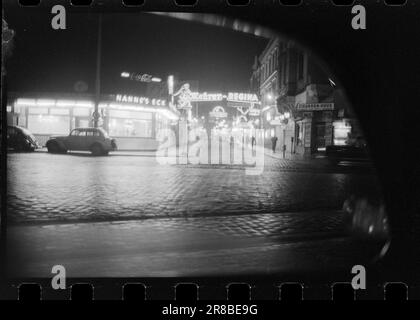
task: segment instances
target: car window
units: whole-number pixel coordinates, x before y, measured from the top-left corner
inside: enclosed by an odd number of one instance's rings
[[[89,136],[90,137],[95,135],[95,132],[93,131],[86,131],[86,136]]]
[[[22,132],[34,140],[35,140],[35,136],[27,129],[25,128],[21,128]]]
[[[71,136],[84,136],[86,135],[86,131],[77,129],[76,129],[71,132]]]

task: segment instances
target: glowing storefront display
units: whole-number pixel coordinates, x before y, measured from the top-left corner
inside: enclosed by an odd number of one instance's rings
[[[115,137],[137,137],[152,138],[153,136],[152,130],[153,126],[153,120],[152,113],[148,112],[142,112],[123,110],[109,110],[109,135]]]
[[[178,114],[173,110],[169,108],[165,99],[141,97],[119,94],[111,96],[104,96],[98,107],[100,118],[99,124],[115,138],[134,138],[154,140],[156,135],[156,130],[166,127],[178,119]],[[17,98],[13,106],[13,112],[16,116],[16,124],[27,128],[43,141],[52,135],[67,135],[74,127],[85,127],[92,126],[93,114],[95,105],[93,101],[83,99]]]
[[[341,120],[337,121],[334,121],[333,124],[333,134],[334,138],[333,143],[335,145],[344,145],[348,144],[350,135],[352,130],[352,127],[349,121]]]

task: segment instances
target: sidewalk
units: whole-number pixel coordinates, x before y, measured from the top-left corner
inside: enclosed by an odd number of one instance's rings
[[[283,151],[277,149],[275,153],[270,149],[265,147],[265,156],[268,156],[276,159],[283,160],[305,161],[318,160],[324,160],[327,158],[323,155],[319,154],[313,154],[305,155],[294,153],[290,153],[290,151],[286,151],[283,156]]]
[[[109,155],[114,156],[129,156],[148,157],[155,157],[156,155],[156,151],[154,150],[118,150],[114,151],[110,151]],[[43,149],[38,149],[34,151],[36,152],[42,153],[46,153],[48,152],[46,148],[41,148]],[[88,151],[75,151],[74,153],[78,153],[83,154],[90,154],[90,152]],[[73,153],[71,151],[68,153]]]

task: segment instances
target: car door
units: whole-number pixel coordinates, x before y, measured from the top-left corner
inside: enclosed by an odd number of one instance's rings
[[[7,139],[8,147],[11,148],[16,148],[17,144],[17,132],[16,128],[12,127],[7,127]]]
[[[98,138],[96,135],[97,134],[97,130],[93,129],[88,129],[86,132],[86,136],[85,140],[84,145],[85,150],[90,150],[91,147]]]
[[[66,145],[67,149],[72,150],[83,150],[80,148],[81,142],[81,138],[84,134],[85,136],[85,131],[78,129],[73,129],[70,134],[67,138],[66,141]]]

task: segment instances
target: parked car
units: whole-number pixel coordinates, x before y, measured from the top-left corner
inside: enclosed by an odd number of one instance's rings
[[[33,134],[27,129],[22,127],[9,125],[7,128],[7,144],[8,148],[17,151],[34,151],[35,149],[42,148],[38,142]]]
[[[326,147],[326,155],[332,164],[336,164],[341,161],[369,161],[369,151],[367,145],[360,138],[357,142],[351,145],[331,145]]]
[[[69,150],[80,151],[90,151],[94,155],[107,155],[111,151],[116,150],[117,146],[115,140],[110,138],[105,130],[101,128],[77,128],[72,130],[68,136],[53,136],[47,141],[46,146],[49,153],[65,153]]]

